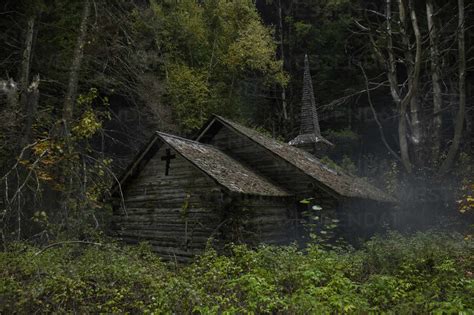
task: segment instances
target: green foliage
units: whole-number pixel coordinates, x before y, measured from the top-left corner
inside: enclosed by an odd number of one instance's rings
[[[184,131],[190,131],[199,128],[212,112],[224,113],[230,116],[239,115],[245,102],[245,91],[240,86],[251,80],[251,85],[285,85],[288,78],[283,71],[281,62],[277,61],[275,55],[276,47],[270,29],[264,26],[252,1],[240,1],[234,2],[215,0],[202,3],[192,0],[173,2],[153,2],[151,11],[144,9],[151,23],[144,23],[143,18],[138,14],[135,25],[137,32],[150,34],[154,41],[154,46],[159,46],[161,57],[159,71],[155,75],[164,79],[166,86],[165,101],[171,105],[176,120]]]
[[[473,216],[474,214],[474,159],[466,153],[462,152],[459,159],[458,164],[460,164],[456,169],[463,172],[460,177],[462,178],[461,182],[461,186],[458,190],[458,198],[457,203],[459,212],[465,216]],[[474,224],[471,224],[471,228],[474,228]],[[471,239],[474,235],[470,235]]]
[[[325,250],[314,244],[302,251],[293,246],[281,247],[267,246],[251,249],[241,245],[229,245],[228,255],[220,255],[210,248],[192,264],[180,266],[163,262],[144,244],[134,247],[120,247],[116,245],[65,244],[49,248],[40,252],[38,248],[19,243],[0,253],[0,313],[22,313],[202,313],[206,314],[229,313],[368,313],[372,312],[409,313],[469,313],[474,311],[474,281],[472,275],[474,264],[473,244],[463,240],[461,236],[450,236],[434,233],[426,233],[409,237],[393,234],[386,239],[375,238],[359,250]]]
[[[206,82],[206,73],[197,71],[190,68],[185,65],[174,65],[170,67],[169,74],[168,89],[170,98],[177,118],[186,131],[199,128],[209,117],[213,110],[212,104],[210,101],[210,93],[208,85]]]
[[[267,28],[261,24],[259,20],[256,19],[247,24],[244,29],[239,31],[239,35],[236,41],[230,45],[227,57],[227,63],[232,71],[253,71],[260,73],[274,75],[271,78],[282,85],[286,85],[286,78],[281,70],[282,66],[281,62],[275,61],[275,48],[272,44],[272,38],[271,34]]]
[[[349,173],[354,174],[358,173],[357,172],[357,168],[356,166],[349,156],[345,155],[344,155],[341,162],[341,167]]]
[[[386,172],[384,178],[386,191],[392,194],[396,193],[398,188],[399,182],[399,174],[400,172],[399,167],[397,163],[393,161],[393,162],[390,163],[390,167]]]
[[[294,70],[301,71],[304,54],[308,54],[317,96],[319,104],[326,104],[343,95],[342,91],[353,89],[354,83],[359,81],[359,70],[348,62],[348,53],[359,44],[351,34],[350,26],[354,18],[360,10],[359,2],[346,0],[326,1],[303,0],[286,4],[283,0],[281,5],[288,10],[284,21],[285,34],[284,38],[285,50],[292,53],[287,53],[285,62],[292,71],[293,79],[290,84],[296,92],[289,96],[299,103],[302,79],[299,75],[295,75]]]
[[[357,167],[349,156],[345,155],[344,155],[339,163],[337,163],[327,156],[323,156],[320,160],[326,165],[335,170],[336,170],[352,174],[357,174],[358,169],[357,168]]]
[[[95,157],[91,143],[96,135],[102,131],[102,125],[105,120],[110,119],[108,108],[108,98],[100,96],[97,89],[93,88],[87,92],[78,96],[76,109],[77,117],[70,125],[70,135],[66,137],[51,137],[47,134],[41,136],[32,147],[32,155],[25,159],[20,160],[20,164],[28,170],[34,171],[37,183],[53,189],[56,193],[56,199],[61,194],[65,196],[64,201],[68,211],[52,211],[46,208],[36,209],[32,214],[31,220],[43,231],[39,235],[46,233],[49,237],[65,237],[72,235],[89,235],[99,233],[92,226],[99,226],[98,217],[108,215],[108,208],[102,204],[103,192],[110,187],[110,183],[105,173],[109,171],[109,166],[112,160],[104,157]],[[62,126],[59,122],[55,124]]]
[[[343,142],[352,143],[357,142],[360,138],[360,136],[353,131],[349,129],[347,129],[333,130],[331,129],[324,132],[325,136],[332,141],[337,142]]]
[[[302,209],[301,213],[302,217],[302,226],[305,228],[306,232],[302,237],[305,242],[310,241],[321,246],[328,247],[332,247],[335,242],[335,230],[338,226],[339,221],[336,217],[336,213],[329,211],[323,211],[323,209],[314,198],[306,198],[299,201],[299,203],[307,209]],[[305,238],[309,237],[309,239]]]

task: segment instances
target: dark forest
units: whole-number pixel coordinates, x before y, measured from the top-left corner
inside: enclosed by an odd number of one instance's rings
[[[0,313],[292,313],[469,313],[474,311],[474,31],[474,3],[468,0],[356,0],[82,0],[0,0]],[[293,145],[309,133],[314,140],[309,149]]]

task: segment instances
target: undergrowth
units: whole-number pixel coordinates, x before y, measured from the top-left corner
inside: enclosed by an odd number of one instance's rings
[[[434,233],[421,233],[410,237],[393,234],[386,238],[375,238],[358,250],[337,249],[325,250],[316,245],[309,245],[304,251],[292,246],[283,247],[263,246],[257,249],[250,249],[242,245],[230,245],[230,255],[219,255],[210,248],[192,264],[178,265],[161,261],[146,244],[130,247],[109,244],[105,245],[69,244],[43,249],[22,243],[12,244],[7,251],[0,252],[0,313],[204,313],[358,313],[377,312],[412,313],[462,313],[471,314],[474,310],[474,254],[472,241],[466,241],[460,236],[450,236]]]

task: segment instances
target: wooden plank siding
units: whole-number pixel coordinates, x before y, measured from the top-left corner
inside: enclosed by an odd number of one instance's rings
[[[115,202],[113,225],[115,231],[124,241],[134,243],[141,241],[148,241],[157,253],[166,258],[170,259],[185,260],[202,251],[205,247],[208,239],[215,231],[221,220],[219,212],[215,210],[219,205],[222,194],[220,186],[167,145],[163,145],[136,177],[129,180],[123,190],[125,208],[121,207],[119,201]],[[170,161],[169,176],[165,175],[166,161],[162,161],[161,157],[165,155],[166,149],[176,156]]]
[[[287,244],[295,239],[297,218],[295,204],[293,198],[283,198],[241,197],[234,196],[229,204],[224,208],[223,217],[225,223],[220,230],[220,239],[223,244],[230,242],[237,243],[246,243],[252,245],[257,245],[261,243],[274,244]]]
[[[297,238],[297,234],[298,218],[296,212],[296,208],[293,200],[278,200],[274,199],[266,201],[267,200],[252,199],[240,205],[244,209],[249,210],[249,218],[247,224],[247,230],[255,232],[255,240],[257,243],[278,244],[287,244]]]

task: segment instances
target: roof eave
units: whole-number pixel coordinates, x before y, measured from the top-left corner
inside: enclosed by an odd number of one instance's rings
[[[295,137],[295,138],[288,142],[289,145],[295,146],[309,144],[313,144],[324,143],[332,147],[336,146],[335,145],[323,137],[312,134],[302,134],[304,135],[299,135]]]

